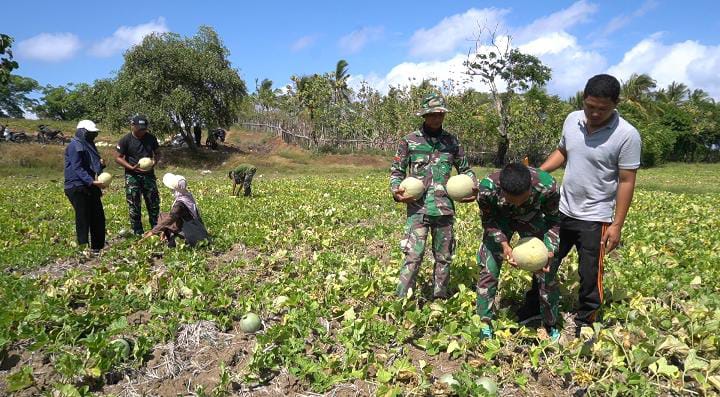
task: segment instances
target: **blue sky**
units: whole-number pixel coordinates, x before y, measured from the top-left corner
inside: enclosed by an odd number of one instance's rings
[[[410,78],[463,79],[462,61],[474,45],[471,38],[478,33],[478,24],[497,26],[501,41],[506,34],[512,36],[512,45],[537,56],[553,69],[553,78],[548,87],[551,93],[568,96],[581,89],[589,76],[607,71],[624,80],[633,72],[648,73],[665,86],[674,80],[709,91],[716,99],[720,94],[720,2],[653,0],[627,1],[444,1],[283,2],[267,1],[179,1],[69,2],[13,1],[6,5],[1,31],[15,38],[14,51],[21,68],[15,73],[36,79],[42,84],[58,85],[73,82],[87,82],[111,76],[122,66],[122,52],[152,31],[173,31],[185,36],[194,34],[202,23],[215,28],[231,52],[230,60],[253,90],[256,79],[271,78],[277,87],[287,84],[291,75],[332,71],[338,59],[346,59],[350,64],[351,84],[357,88],[362,80],[384,91],[391,85],[408,84]],[[484,89],[478,82],[468,82],[473,87]]]

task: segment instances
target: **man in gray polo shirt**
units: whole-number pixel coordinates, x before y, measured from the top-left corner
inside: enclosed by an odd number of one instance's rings
[[[620,84],[615,77],[601,73],[589,79],[584,89],[583,110],[570,113],[564,123],[562,136],[557,149],[547,158],[540,168],[545,171],[551,172],[566,164],[562,182],[560,206],[561,218],[560,243],[556,260],[561,262],[574,245],[578,251],[580,280],[579,301],[575,321],[578,335],[582,326],[589,326],[595,321],[603,299],[603,256],[617,247],[620,240],[622,228],[633,197],[637,169],[640,165],[641,139],[637,130],[619,115],[615,108],[619,101]],[[537,286],[533,282],[533,288],[528,293],[528,304],[532,305],[537,296]]]

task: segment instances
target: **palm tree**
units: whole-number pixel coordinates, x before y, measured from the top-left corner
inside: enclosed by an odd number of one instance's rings
[[[663,102],[672,104],[679,105],[684,102],[689,95],[690,91],[684,83],[679,83],[674,81],[668,85],[667,89],[662,89],[658,91],[658,99]]]
[[[266,78],[264,78],[259,85],[256,78],[256,91],[259,103],[263,110],[267,111],[271,109],[275,106],[276,97],[279,92],[279,90],[272,88],[273,81]]]
[[[582,91],[577,91],[575,95],[567,99],[567,102],[573,106],[576,110],[580,110],[583,109],[584,92]]]
[[[342,101],[346,102],[350,102],[351,89],[348,86],[347,81],[350,76],[348,73],[348,61],[342,59],[337,62],[335,71],[333,75],[333,99],[335,103]]]
[[[652,101],[652,91],[656,86],[656,81],[646,74],[641,74],[633,73],[628,80],[623,83],[621,89],[621,99],[639,110],[646,115],[652,110],[655,110],[656,106]]]
[[[696,104],[703,103],[715,103],[714,99],[705,91],[702,89],[694,89],[688,96],[689,101]]]

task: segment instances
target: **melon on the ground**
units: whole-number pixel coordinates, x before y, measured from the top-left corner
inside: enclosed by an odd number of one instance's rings
[[[139,160],[138,163],[139,168],[146,171],[151,169],[154,165],[154,161],[150,158],[148,157],[144,157]]]
[[[242,318],[240,322],[240,327],[243,332],[249,333],[253,333],[257,331],[261,328],[262,324],[260,318],[256,314],[252,313],[246,313]]]
[[[476,380],[476,384],[484,389],[487,395],[493,396],[497,395],[497,386],[496,382],[492,379],[486,376],[482,376]]]
[[[548,263],[548,251],[543,241],[535,237],[527,237],[520,240],[513,249],[512,254],[517,266],[522,269],[533,272],[540,270]]]
[[[425,187],[423,182],[419,179],[414,177],[407,177],[401,182],[400,187],[404,189],[403,195],[406,197],[412,197],[416,200],[422,197],[425,191]]]
[[[111,341],[111,344],[115,350],[119,352],[123,359],[127,359],[130,357],[131,349],[130,343],[127,339],[123,338],[118,338]]]
[[[106,172],[104,172],[99,175],[98,174],[97,180],[103,184],[105,187],[109,187],[113,177],[110,173]]]
[[[460,174],[450,177],[446,185],[446,190],[450,198],[457,201],[471,197],[474,183],[471,177],[465,174]]]

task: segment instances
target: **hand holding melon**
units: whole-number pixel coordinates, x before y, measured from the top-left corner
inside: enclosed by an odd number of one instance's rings
[[[459,174],[449,178],[449,179],[446,185],[446,190],[449,197],[453,200],[459,202],[470,202],[475,201],[478,190],[474,182],[471,177],[465,174]]]
[[[144,157],[139,160],[137,164],[136,168],[139,168],[139,170],[145,172],[149,171],[153,168],[154,164],[154,160],[148,157]]]
[[[532,272],[537,272],[541,271],[545,272],[549,271],[548,267],[549,259],[553,257],[553,253],[548,251],[543,241],[535,237],[526,237],[521,239],[512,250],[512,258],[518,268]]]
[[[413,177],[409,177],[404,179],[401,183],[399,187],[394,194],[396,201],[405,203],[409,203],[420,199],[424,195],[425,189],[424,183],[420,179]]]
[[[102,188],[106,188],[110,186],[113,177],[110,173],[104,172],[97,176],[97,182],[101,183],[100,187]]]

